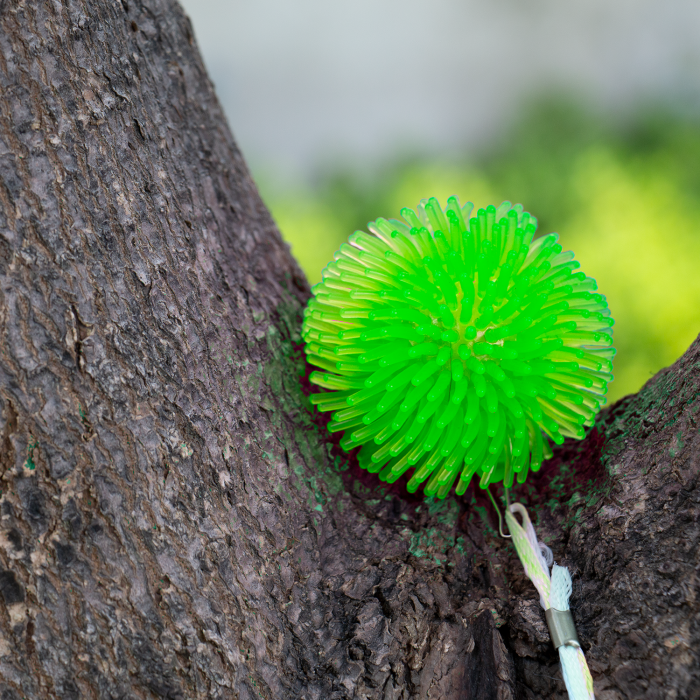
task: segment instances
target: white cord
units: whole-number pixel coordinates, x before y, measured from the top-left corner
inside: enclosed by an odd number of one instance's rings
[[[519,557],[526,573],[539,592],[541,605],[544,610],[551,608],[562,611],[569,610],[569,600],[572,590],[571,576],[567,568],[554,564],[550,578],[549,567],[554,561],[550,548],[538,541],[526,509],[520,504],[511,504],[506,513],[506,521]],[[594,700],[593,683],[582,648],[565,644],[559,647],[559,653],[563,676],[570,700]],[[523,527],[518,522],[513,513],[519,513],[523,521]]]

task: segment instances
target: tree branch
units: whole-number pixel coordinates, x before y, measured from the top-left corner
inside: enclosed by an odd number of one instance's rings
[[[276,230],[235,147],[196,48],[188,20],[171,0],[0,4],[0,295],[2,447],[0,454],[0,695],[4,698],[309,698],[563,698],[563,685],[533,589],[523,576],[511,545],[497,537],[493,509],[477,488],[458,499],[425,502],[358,470],[354,457],[342,454],[303,395],[305,367],[298,332],[309,287]],[[538,533],[575,572],[574,613],[601,698],[695,697],[699,691],[697,574],[698,556],[698,341],[681,361],[652,380],[643,391],[606,411],[584,442],[566,442],[517,495],[537,516]]]

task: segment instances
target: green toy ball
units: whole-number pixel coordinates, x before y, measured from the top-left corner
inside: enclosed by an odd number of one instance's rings
[[[303,332],[309,362],[325,371],[311,373],[310,381],[331,391],[310,396],[320,411],[334,411],[328,430],[345,432],[340,444],[347,451],[360,446],[359,464],[391,484],[409,469],[414,470],[406,488],[412,493],[428,478],[425,495],[445,498],[457,480],[456,494],[464,493],[474,474],[479,474],[481,488],[500,481],[510,488],[515,476],[523,484],[530,469],[536,472],[551,453],[547,437],[561,445],[565,436],[581,438],[604,402],[608,382],[612,380],[612,319],[604,296],[595,292],[596,282],[581,272],[572,252],[563,252],[556,233],[534,239],[536,218],[509,202],[481,209],[471,219],[472,203],[461,207],[456,197],[450,197],[444,210],[435,198],[421,201],[416,210],[401,209],[402,220],[379,219],[368,226],[373,235],[357,230],[323,271],[323,281],[315,286],[304,315]]]

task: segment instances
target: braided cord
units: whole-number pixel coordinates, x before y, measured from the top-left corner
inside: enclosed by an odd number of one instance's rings
[[[543,552],[549,550],[538,541],[527,511],[520,503],[509,505],[505,518],[517,552],[526,573],[540,594],[540,603],[543,609],[568,610],[572,587],[570,574],[567,568],[554,565],[550,576],[548,563]],[[593,682],[581,647],[569,646],[565,644],[558,648],[562,669],[562,673],[570,700],[594,700]],[[515,512],[522,516],[523,526],[516,520]]]

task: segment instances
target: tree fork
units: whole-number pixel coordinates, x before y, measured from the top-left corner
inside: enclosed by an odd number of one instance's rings
[[[303,395],[305,367],[298,334],[308,286],[261,200],[233,141],[197,50],[189,21],[171,0],[71,0],[33,3],[5,0],[0,6],[0,397],[2,441],[0,475],[0,698],[376,698],[380,700],[563,697],[563,685],[536,598],[510,546],[495,534],[495,514],[477,488],[445,502],[422,501],[361,472],[326,433]],[[674,366],[660,373],[639,393],[606,410],[583,443],[566,442],[516,496],[539,512],[538,533],[574,573],[574,614],[600,698],[700,697],[698,572],[700,340]]]

